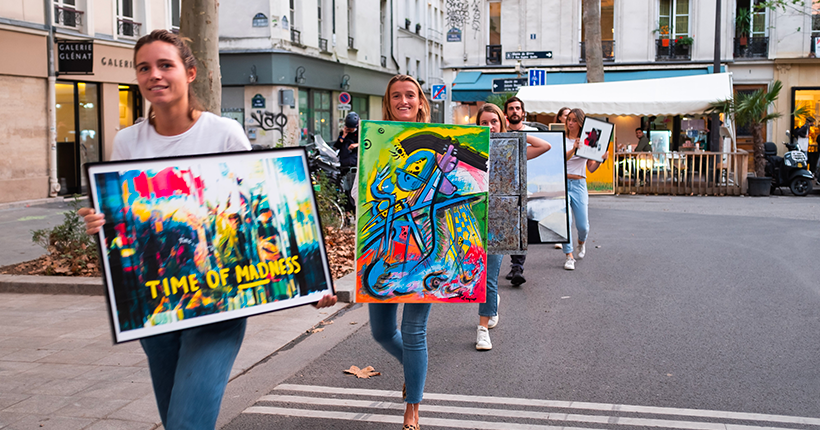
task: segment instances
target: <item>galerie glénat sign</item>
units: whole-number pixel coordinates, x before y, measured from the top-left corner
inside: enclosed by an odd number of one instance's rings
[[[93,52],[94,48],[93,41],[57,41],[57,48],[58,68],[60,74],[92,74],[93,68]]]

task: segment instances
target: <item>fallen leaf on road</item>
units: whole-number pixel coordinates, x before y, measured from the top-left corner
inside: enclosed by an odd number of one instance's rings
[[[355,325],[358,323],[354,321],[349,323],[351,325]]]
[[[316,333],[320,332],[324,330],[324,328],[314,328],[309,330],[310,333]]]
[[[323,321],[322,324],[325,325],[330,325],[334,323],[334,321],[330,320],[332,321]]]
[[[381,375],[380,372],[376,372],[372,366],[368,366],[363,369],[361,369],[356,366],[351,366],[350,369],[345,370],[344,373],[351,374],[357,376],[357,378],[366,379],[370,378],[372,376],[377,376]]]

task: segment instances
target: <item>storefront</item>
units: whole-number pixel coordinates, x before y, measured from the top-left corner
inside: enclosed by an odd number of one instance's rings
[[[820,152],[819,145],[817,140],[820,134],[820,124],[818,124],[818,114],[820,114],[820,87],[792,87],[791,96],[792,103],[791,108],[792,113],[799,108],[804,108],[808,110],[808,116],[815,119],[814,125],[809,128],[808,136],[809,140],[808,153],[809,164],[812,172],[816,171]],[[795,130],[806,124],[806,117],[791,117],[791,129]]]
[[[244,116],[244,127],[252,144],[267,147],[281,145],[289,146],[307,142],[312,135],[320,135],[330,143],[335,139],[349,110],[339,110],[339,96],[343,91],[351,95],[350,109],[358,113],[361,119],[381,119],[381,103],[385,88],[392,75],[379,71],[329,61],[289,52],[241,53],[223,52],[220,56],[222,68],[223,100],[222,104],[223,116],[235,117]]]
[[[773,130],[770,139],[778,144],[778,149],[781,153],[786,150],[780,143],[786,140],[786,130],[791,132],[805,124],[805,118],[797,118],[787,114],[800,107],[808,108],[809,116],[815,119],[815,126],[810,128],[809,137],[809,157],[810,167],[813,171],[818,163],[818,144],[817,139],[820,134],[820,116],[820,85],[820,66],[817,59],[811,58],[802,59],[775,60],[775,79],[782,81],[783,89],[779,98],[775,103],[774,111],[785,113],[782,117],[774,121],[772,125]]]

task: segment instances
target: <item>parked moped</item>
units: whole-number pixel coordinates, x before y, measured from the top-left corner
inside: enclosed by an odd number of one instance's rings
[[[767,162],[765,170],[766,176],[772,178],[772,193],[781,187],[788,186],[795,196],[804,196],[811,192],[813,187],[813,176],[808,170],[808,164],[806,155],[793,143],[783,143],[788,150],[783,157],[777,156],[777,150],[776,145],[772,142],[766,142],[764,145],[765,157]]]

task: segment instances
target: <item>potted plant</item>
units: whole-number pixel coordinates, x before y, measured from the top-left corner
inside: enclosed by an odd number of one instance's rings
[[[769,195],[772,183],[770,178],[765,176],[766,161],[764,151],[764,145],[765,137],[763,133],[763,129],[767,122],[783,116],[778,112],[769,113],[769,109],[778,98],[783,84],[778,80],[773,82],[768,91],[761,89],[750,94],[746,93],[736,93],[733,98],[712,103],[706,114],[721,113],[728,117],[733,118],[737,127],[749,127],[752,132],[753,151],[754,157],[755,177],[748,177],[749,184],[748,193],[751,196]],[[794,111],[791,115],[804,116],[810,113],[804,106]]]
[[[658,33],[661,39],[661,43],[663,47],[668,47],[670,43],[669,37],[670,29],[668,25],[660,26],[652,31],[654,33]]]
[[[740,46],[746,46],[748,41],[747,38],[751,30],[752,14],[750,8],[740,8],[737,12],[736,19],[735,17],[736,35],[739,40]]]
[[[692,37],[686,36],[679,36],[677,40],[676,41],[676,45],[685,46],[690,46],[692,45],[694,40]]]
[[[405,28],[406,30],[410,30],[411,24],[411,20],[408,18],[406,18],[405,21]]]
[[[420,34],[421,29],[422,27],[420,23],[417,23],[415,27],[415,30],[416,34]]]

